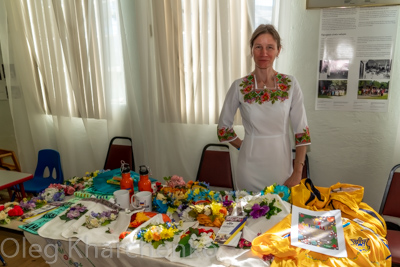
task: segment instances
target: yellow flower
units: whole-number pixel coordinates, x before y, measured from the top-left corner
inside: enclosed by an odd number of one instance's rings
[[[146,242],[151,242],[152,240],[152,234],[150,230],[150,229],[146,231],[144,235],[144,238]]]
[[[197,187],[194,191],[194,195],[198,195],[200,193],[200,189],[198,188]]]
[[[198,213],[202,213],[204,209],[204,206],[202,205],[195,205],[190,207],[194,208],[192,209],[194,210]]]
[[[212,199],[214,195],[214,191],[210,191],[209,194],[209,195]]]
[[[176,208],[168,207],[167,212],[168,213],[172,214],[178,209]]]
[[[161,233],[161,239],[168,239],[174,236],[176,230],[172,229],[174,228],[165,229],[165,227]]]
[[[275,186],[274,185],[270,185],[272,186],[267,187],[264,192],[264,194],[271,193],[275,192],[274,191]]]
[[[221,203],[214,202],[210,204],[212,210],[212,214],[217,216],[220,217],[224,217],[224,214],[220,213],[220,211],[223,206]]]

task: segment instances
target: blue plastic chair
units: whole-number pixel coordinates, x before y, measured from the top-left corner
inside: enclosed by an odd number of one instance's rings
[[[24,186],[25,192],[36,194],[41,192],[46,189],[49,185],[54,183],[61,184],[64,182],[63,173],[61,166],[61,161],[59,152],[55,150],[49,149],[43,149],[38,152],[38,160],[34,176],[30,181],[24,182]],[[48,177],[44,177],[44,174],[47,167],[50,174]],[[51,177],[55,169],[56,177]]]

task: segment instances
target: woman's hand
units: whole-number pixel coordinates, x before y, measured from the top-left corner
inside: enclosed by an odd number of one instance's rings
[[[303,173],[299,172],[293,172],[291,176],[285,181],[284,185],[290,188],[291,187],[295,186],[299,184],[300,184],[301,180],[301,174]]]

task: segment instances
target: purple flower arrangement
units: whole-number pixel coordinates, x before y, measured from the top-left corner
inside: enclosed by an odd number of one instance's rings
[[[257,219],[263,217],[267,219],[271,219],[271,216],[275,215],[282,211],[282,209],[278,207],[275,199],[270,200],[272,199],[266,195],[261,195],[263,196],[252,197],[244,207],[243,209],[247,216],[251,216],[253,219]]]
[[[89,229],[97,228],[101,226],[105,226],[109,224],[113,221],[117,219],[118,215],[118,211],[114,210],[110,210],[108,211],[104,211],[100,213],[97,213],[92,211],[90,215],[86,216],[86,220],[83,226],[85,226]]]
[[[71,207],[64,215],[60,216],[60,219],[67,221],[73,220],[77,220],[84,214],[88,211],[86,207],[85,206],[81,204],[77,204],[77,205]]]

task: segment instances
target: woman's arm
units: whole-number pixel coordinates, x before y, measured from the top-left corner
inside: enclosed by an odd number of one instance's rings
[[[296,149],[296,156],[294,161],[293,172],[291,176],[285,181],[284,185],[288,187],[292,187],[299,184],[301,180],[303,177],[302,176],[303,168],[305,164],[305,159],[307,148],[307,146],[297,146]]]

